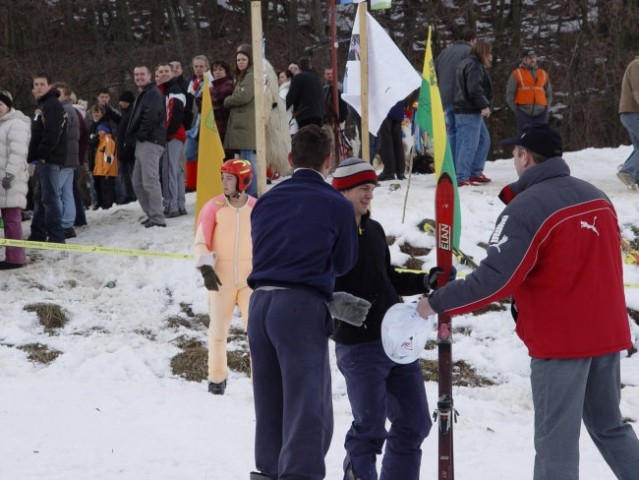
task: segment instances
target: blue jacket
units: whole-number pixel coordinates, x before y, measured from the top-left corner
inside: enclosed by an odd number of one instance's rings
[[[322,178],[318,172],[308,169],[297,169],[291,178],[278,184],[257,200],[251,216],[251,233],[253,245],[253,269],[248,278],[248,285],[254,289],[263,286],[280,286],[305,289],[318,294],[327,301],[331,301],[336,275],[345,275],[355,264],[357,259],[358,239],[354,210],[352,204]]]

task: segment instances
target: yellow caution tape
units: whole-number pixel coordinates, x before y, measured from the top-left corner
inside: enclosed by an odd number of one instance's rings
[[[107,254],[131,256],[141,256],[161,258],[186,259],[194,259],[193,255],[187,254],[170,253],[122,248],[93,246],[92,245],[70,244],[17,240],[0,238],[0,246],[11,247],[21,247],[35,249],[52,250],[76,252],[86,253]]]

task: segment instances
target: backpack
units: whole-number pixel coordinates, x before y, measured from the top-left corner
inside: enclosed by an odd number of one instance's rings
[[[195,99],[195,97],[192,93],[184,92],[185,96],[185,103],[184,112],[182,120],[182,124],[187,131],[191,129],[195,124],[196,118],[199,112]]]

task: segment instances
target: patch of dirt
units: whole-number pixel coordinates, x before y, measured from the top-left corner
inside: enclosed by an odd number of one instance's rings
[[[37,315],[40,323],[48,334],[53,335],[58,330],[64,327],[68,323],[68,319],[66,311],[63,308],[56,304],[48,303],[37,303],[24,306],[24,310],[28,312],[35,312]]]
[[[208,351],[200,341],[192,338],[182,336],[173,341],[183,350],[172,358],[170,364],[173,374],[177,375],[189,381],[200,382],[207,378],[208,368]]]
[[[46,365],[52,362],[64,352],[51,348],[46,345],[38,343],[32,343],[19,346],[17,348],[28,353],[27,358],[32,362]]]
[[[482,315],[488,312],[493,312],[506,311],[507,307],[505,306],[503,301],[498,301],[500,302],[495,302],[485,306],[472,312],[474,316]]]
[[[227,352],[227,357],[228,365],[231,370],[243,373],[250,377],[251,373],[250,356],[247,348],[241,346],[241,348]]]
[[[386,242],[387,246],[390,246],[394,244],[396,240],[396,237],[392,236],[386,236]]]
[[[170,363],[173,374],[177,375],[189,381],[200,382],[207,379],[208,369],[208,350],[206,346],[202,341],[182,335],[171,342],[183,350],[172,358]],[[250,357],[246,340],[246,336],[242,329],[232,328],[229,334],[229,343],[238,341],[232,350],[227,351],[227,358],[229,369],[250,376],[251,369],[250,364]]]
[[[452,374],[452,382],[454,386],[466,386],[475,387],[490,386],[496,383],[488,378],[477,374],[473,366],[462,360],[458,360],[453,363]],[[438,368],[438,362],[434,360],[429,360],[419,359],[419,364],[421,368],[424,380],[437,382],[439,377]]]
[[[423,247],[415,247],[408,243],[404,243],[404,244],[399,246],[400,251],[412,257],[426,256],[433,250]]]
[[[422,268],[425,262],[422,260],[411,257],[405,263],[405,268],[413,270],[422,270]]]

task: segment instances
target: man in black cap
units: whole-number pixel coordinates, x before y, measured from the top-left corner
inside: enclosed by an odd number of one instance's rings
[[[516,114],[517,134],[520,135],[527,126],[547,124],[549,120],[549,107],[552,102],[552,89],[548,74],[545,70],[538,67],[536,54],[533,49],[527,48],[522,51],[522,58],[520,66],[512,72],[507,84],[506,95],[506,101],[511,110]]]
[[[626,479],[636,478],[639,471],[639,442],[630,424],[624,423],[620,408],[620,352],[631,347],[629,324],[625,305],[619,227],[614,207],[604,193],[585,181],[572,177],[567,164],[562,158],[562,139],[549,125],[530,127],[519,136],[501,142],[505,145],[514,145],[514,164],[520,179],[501,190],[500,198],[508,205],[498,218],[487,249],[487,256],[471,275],[446,285],[418,303],[417,311],[424,318],[435,313],[460,314],[471,312],[497,300],[512,296],[512,310],[517,332],[530,354],[532,396],[535,413],[535,457],[534,480],[579,479],[579,436],[582,420],[592,439],[616,477]]]

